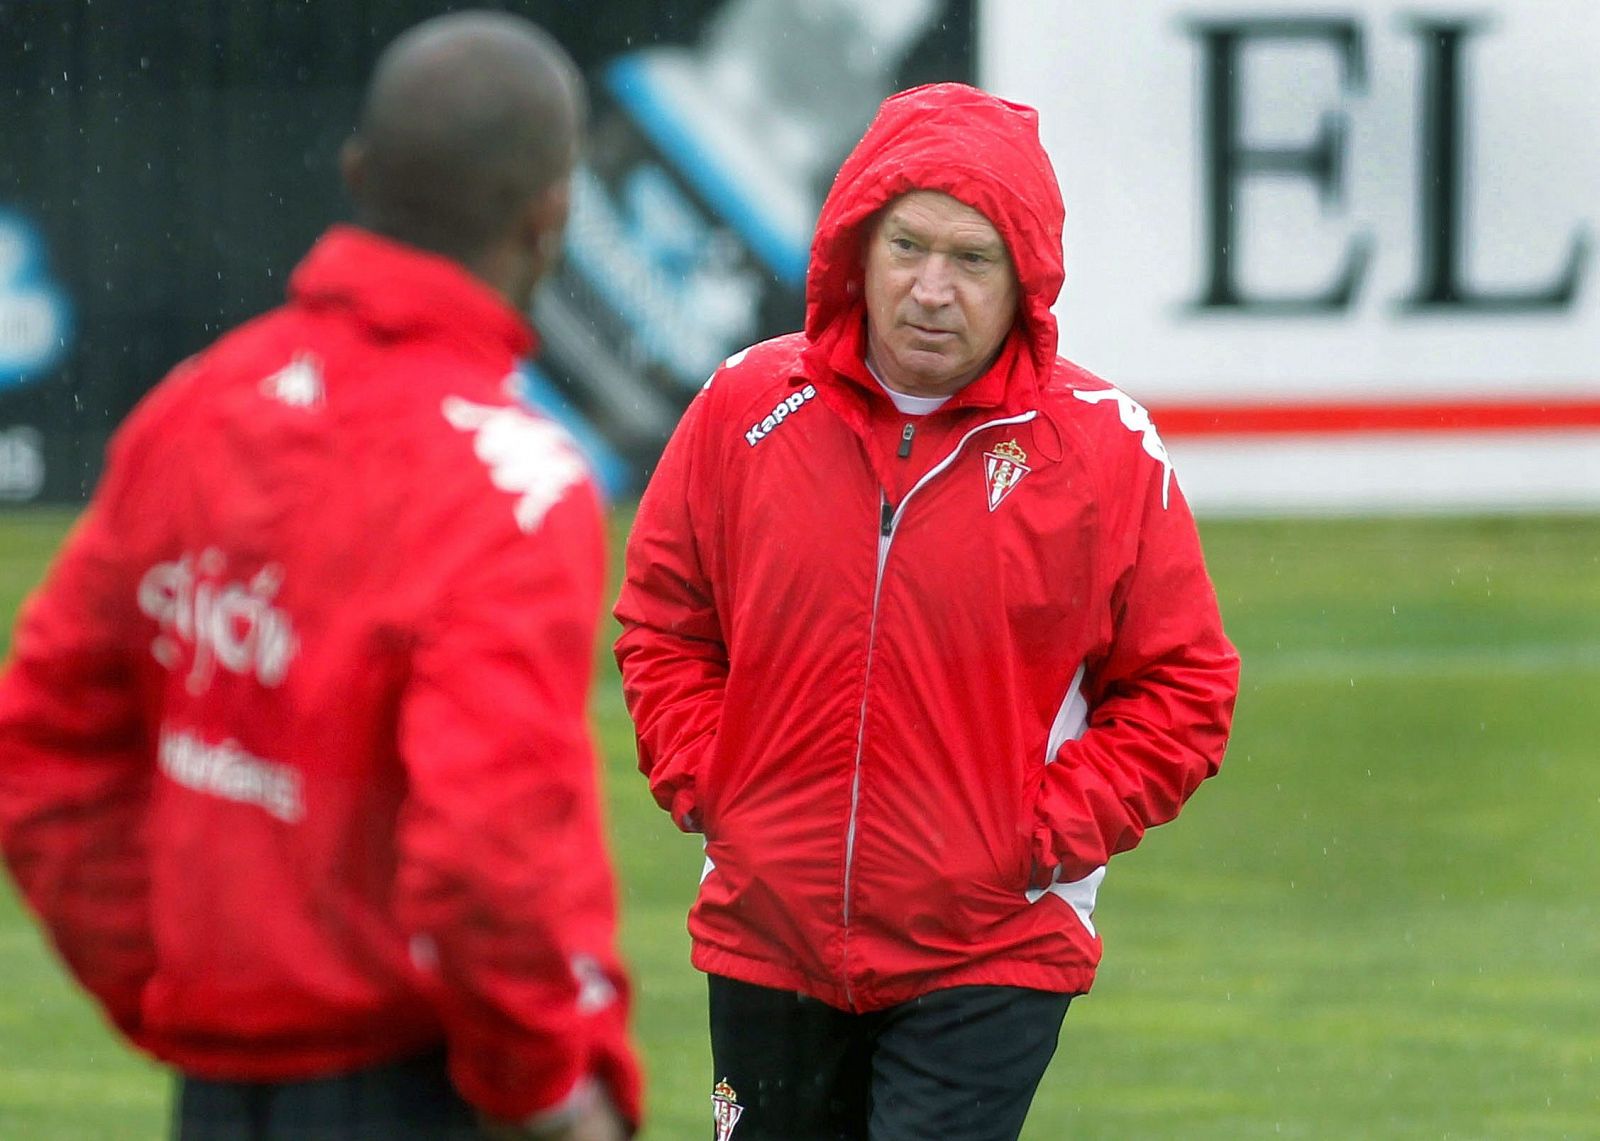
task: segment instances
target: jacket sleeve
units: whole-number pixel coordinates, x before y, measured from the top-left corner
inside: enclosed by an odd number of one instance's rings
[[[1141,466],[1155,478],[1130,482],[1140,489],[1127,509],[1107,511],[1106,541],[1121,549],[1110,556],[1110,646],[1104,656],[1088,663],[1083,692],[1088,705],[1087,729],[1076,739],[1068,740],[1039,775],[1034,853],[1036,868],[1064,883],[1084,878],[1117,853],[1136,847],[1147,829],[1172,819],[1200,783],[1218,770],[1227,741],[1238,683],[1239,658],[1223,631],[1215,593],[1205,567],[1193,519],[1175,480],[1169,482],[1162,466],[1140,456]]]
[[[150,744],[139,710],[133,655],[149,650],[127,644],[135,621],[136,589],[103,484],[102,493],[80,519],[42,585],[23,608],[16,625],[9,664],[0,680],[0,841],[10,872],[71,972],[126,1035],[139,1033],[141,994],[155,967],[142,829],[151,788]],[[105,485],[117,483],[114,461]]]
[[[681,829],[698,832],[701,823],[698,777],[713,748],[721,718],[728,671],[728,654],[704,552],[708,538],[703,519],[716,517],[719,507],[715,488],[706,486],[710,466],[704,455],[709,389],[693,401],[672,437],[643,496],[628,542],[624,581],[615,614],[623,629],[615,647],[626,699],[636,730],[640,770],[646,775],[655,799]]]
[[[631,1121],[640,1118],[640,1076],[627,1030],[628,988],[615,947],[615,890],[602,829],[595,755],[586,721],[604,572],[603,533],[591,488],[561,499],[531,536],[513,532],[473,558],[417,645],[399,716],[399,747],[409,782],[400,818],[396,909],[421,967],[436,972],[454,1082],[468,1101],[493,1118],[523,1120],[562,1104],[584,1080],[598,1077]]]

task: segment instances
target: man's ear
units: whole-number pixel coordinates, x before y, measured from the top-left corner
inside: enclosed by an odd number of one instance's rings
[[[514,250],[518,264],[512,272],[512,285],[507,295],[518,309],[526,309],[536,287],[562,259],[562,237],[566,229],[566,212],[571,205],[571,182],[562,177],[525,202],[515,218],[509,233],[510,244],[500,246],[503,254]]]
[[[367,168],[366,161],[367,157],[366,146],[357,138],[352,136],[342,145],[339,155],[339,165],[342,181],[351,200],[358,203],[362,200]]]
[[[551,184],[527,202],[520,216],[518,236],[522,245],[529,253],[535,279],[541,278],[559,261],[563,235],[569,213],[571,193],[570,178],[562,178]]]

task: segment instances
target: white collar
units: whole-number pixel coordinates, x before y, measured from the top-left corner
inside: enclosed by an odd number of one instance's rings
[[[945,404],[952,396],[917,396],[897,391],[886,384],[869,357],[864,362],[869,372],[893,403],[897,410],[903,415],[922,416],[935,411]]]

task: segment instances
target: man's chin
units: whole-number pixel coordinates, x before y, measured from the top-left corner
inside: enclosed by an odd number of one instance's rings
[[[931,376],[949,372],[952,368],[955,342],[925,342],[908,344],[898,356],[904,370],[911,374]]]

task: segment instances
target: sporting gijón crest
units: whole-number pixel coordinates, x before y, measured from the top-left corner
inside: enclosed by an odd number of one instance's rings
[[[1026,464],[1027,455],[1014,439],[996,445],[983,454],[988,506],[990,511],[994,511],[1031,470]]]
[[[716,1141],[731,1141],[733,1132],[744,1111],[744,1107],[739,1104],[735,1091],[725,1078],[715,1085],[712,1097],[713,1120],[716,1127]]]

